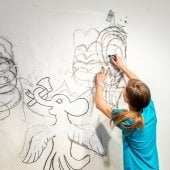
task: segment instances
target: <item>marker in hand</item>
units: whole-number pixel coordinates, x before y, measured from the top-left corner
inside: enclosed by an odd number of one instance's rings
[[[108,56],[110,59],[111,62],[111,59],[115,60],[115,62],[117,57],[114,53],[114,55],[108,55]]]

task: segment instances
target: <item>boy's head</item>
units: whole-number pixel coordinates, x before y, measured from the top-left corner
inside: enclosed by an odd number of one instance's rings
[[[150,91],[147,85],[140,80],[136,79],[130,79],[127,84],[124,90],[124,98],[125,102],[127,102],[129,106],[135,110],[136,111],[140,111],[149,104],[151,97]]]

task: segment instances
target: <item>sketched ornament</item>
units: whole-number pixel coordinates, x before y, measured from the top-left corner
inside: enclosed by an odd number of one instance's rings
[[[27,94],[30,99],[31,100],[27,103],[30,108],[37,105],[41,105],[43,107],[47,107],[49,111],[49,116],[55,119],[55,123],[51,125],[36,125],[28,129],[25,139],[25,143],[22,151],[22,155],[24,158],[22,162],[28,164],[36,162],[41,156],[43,152],[47,147],[49,142],[51,142],[52,146],[43,167],[44,170],[50,169],[57,170],[67,170],[72,169],[78,170],[82,169],[89,164],[91,158],[89,154],[79,155],[73,155],[73,144],[77,144],[82,146],[82,154],[84,151],[84,147],[90,150],[94,151],[100,155],[104,155],[105,153],[98,132],[93,129],[88,125],[77,125],[73,123],[74,119],[79,119],[88,112],[89,108],[89,102],[84,98],[78,98],[71,101],[68,96],[64,94],[60,94],[56,93],[50,96],[49,95],[52,91],[51,85],[48,77],[41,79],[37,84],[37,86],[32,94],[30,90]],[[65,148],[61,150],[61,146],[65,146]],[[72,117],[72,119],[69,118]]]
[[[73,41],[75,46],[73,63],[72,65],[73,73],[73,77],[75,81],[85,87],[91,87],[93,86],[93,82],[91,80],[93,79],[94,75],[95,72],[96,74],[96,69],[97,69],[101,66],[98,56],[97,57],[95,48],[96,44],[96,39],[98,36],[99,32],[95,29],[91,29],[86,32],[84,32],[81,30],[76,30],[73,35]],[[99,65],[100,65],[100,66],[96,66]]]

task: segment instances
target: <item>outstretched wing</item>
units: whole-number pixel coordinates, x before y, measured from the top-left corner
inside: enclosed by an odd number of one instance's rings
[[[37,135],[32,136],[30,141],[26,141],[30,143],[29,144],[27,152],[25,157],[23,161],[23,162],[28,164],[31,163],[32,163],[38,160],[47,146],[48,141],[54,137],[54,134],[52,130],[50,129],[52,128],[47,128],[45,129],[44,129],[36,134]]]
[[[97,153],[102,156],[104,156],[106,153],[102,145],[101,140],[99,137],[99,135],[94,128],[94,127],[88,125],[84,125],[80,126],[71,125],[71,128],[69,129],[68,136],[72,141],[86,147],[91,150],[95,151]]]

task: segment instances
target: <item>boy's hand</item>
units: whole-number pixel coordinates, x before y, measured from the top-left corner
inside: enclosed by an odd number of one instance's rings
[[[119,69],[121,70],[124,66],[124,64],[121,57],[117,55],[114,55],[111,59],[111,63]]]
[[[107,76],[107,73],[104,67],[102,67],[99,73],[96,74],[95,84],[98,85],[103,85],[104,82]]]

